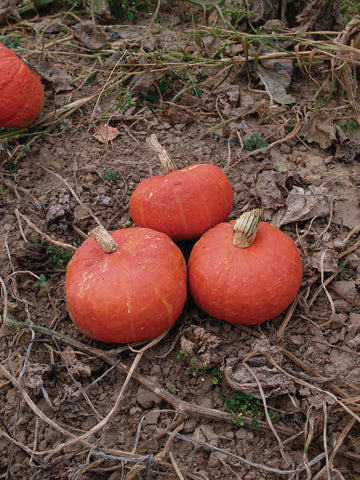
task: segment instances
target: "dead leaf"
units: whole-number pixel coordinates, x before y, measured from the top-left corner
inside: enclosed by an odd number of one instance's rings
[[[100,195],[97,195],[93,204],[96,205],[98,205],[110,207],[113,205],[113,198],[109,196],[107,196],[103,194],[98,194]]]
[[[76,36],[82,43],[85,47],[91,50],[98,50],[104,48],[108,40],[108,36],[102,27],[95,25],[90,21],[82,22],[77,24],[72,27]]]
[[[263,390],[265,397],[268,398],[290,393],[295,393],[295,383],[275,367],[262,353],[265,353],[274,359],[276,363],[281,364],[283,357],[282,353],[279,348],[275,346],[271,346],[267,338],[263,336],[254,343],[253,352],[259,352],[259,354],[252,356],[246,363],[257,378]],[[243,364],[243,359],[235,358],[229,358],[226,363],[225,372],[225,378],[231,388],[244,393],[258,399],[261,399],[258,385],[253,375]]]
[[[290,73],[289,70],[289,62],[283,61],[282,62],[278,61],[274,70],[265,67],[261,65],[257,65],[257,72],[269,95],[274,102],[280,105],[295,104],[295,97],[292,95],[287,93],[286,89],[288,88],[291,82],[292,68],[292,61],[290,65]]]
[[[73,86],[71,85],[72,79],[71,75],[64,70],[58,67],[48,60],[42,60],[37,63],[36,69],[37,73],[41,76],[41,78],[51,83],[56,94],[62,91],[69,91],[73,89]]]
[[[36,31],[40,32],[53,33],[58,33],[63,28],[67,26],[65,25],[58,20],[53,18],[49,18],[47,17],[45,18],[39,22],[27,22],[27,26],[29,26],[33,27]]]
[[[337,143],[336,146],[335,159],[342,161],[344,161],[348,163],[360,158],[360,144],[356,142],[352,142],[351,141],[341,144]]]
[[[299,183],[302,175],[299,169],[282,172],[269,168],[260,172],[252,186],[250,191],[260,202],[263,209],[264,219],[271,222],[275,226],[279,228],[284,225],[295,222],[308,220],[315,216],[324,217],[330,214],[330,212],[335,210],[335,198],[328,191],[325,187],[318,187],[311,185],[305,188],[294,184]]]
[[[47,265],[51,259],[51,255],[47,249],[44,246],[28,242],[12,254],[15,259],[17,268],[22,269],[29,270],[40,269]]]
[[[285,203],[285,198],[288,194],[288,190],[286,186],[286,182],[287,176],[285,172],[281,172],[271,169],[260,172],[250,190],[251,194],[255,196],[260,201],[262,208],[266,211],[269,209],[274,210],[284,205]],[[265,220],[268,215],[264,211]]]
[[[321,113],[309,113],[306,115],[304,124],[300,131],[300,135],[307,141],[310,143],[317,143],[322,149],[326,149],[330,147],[337,139],[337,131],[336,126],[330,116],[325,114]]]
[[[25,378],[24,385],[34,391],[35,395],[41,393],[43,390],[44,383],[43,378],[44,374],[51,371],[51,366],[37,363],[33,363],[28,365]]]
[[[249,4],[247,4],[247,8],[249,12],[251,12],[250,20],[252,25],[257,26],[261,25],[265,21],[269,19],[277,16],[281,2],[278,0],[269,0],[265,1],[261,0],[250,0]]]
[[[264,218],[267,220],[271,219],[274,210],[276,210],[286,204],[286,199],[293,185],[299,183],[302,177],[301,169],[292,169],[282,172],[270,166],[265,168],[264,168],[257,173],[256,178],[250,189],[251,194],[255,196],[259,200],[264,211]]]
[[[334,2],[334,0],[312,0],[304,9],[300,14],[296,16],[296,20],[301,27],[303,31],[318,31],[316,30],[325,31],[333,30],[333,25],[336,24],[339,17],[338,6],[338,2]]]
[[[75,353],[71,351],[63,351],[62,353],[62,357],[64,361],[69,369],[70,373],[75,377],[88,377],[91,375],[91,371],[90,366],[78,360]]]
[[[120,133],[120,131],[116,128],[103,123],[102,123],[97,126],[96,131],[93,135],[94,138],[100,142],[104,144],[108,143],[110,141],[114,140]]]
[[[178,105],[172,102],[165,102],[165,107],[161,115],[162,118],[171,124],[188,124],[192,123],[195,119],[195,117],[192,111],[189,107],[181,106],[183,105]]]
[[[52,201],[51,202],[46,209],[46,213],[45,215],[47,223],[47,229],[51,225],[55,223],[62,225],[66,230],[68,227],[68,219],[71,214],[70,203],[70,194],[65,190],[61,189],[54,192]]]
[[[216,364],[218,364],[219,359],[216,353],[216,348],[220,343],[220,339],[206,331],[204,328],[191,326],[184,331],[180,339],[181,348],[183,352],[184,356],[183,360],[190,365],[193,372],[200,368],[203,369],[212,367]]]
[[[318,187],[311,185],[305,189],[295,185],[286,198],[285,205],[275,212],[272,217],[271,222],[273,225],[279,228],[283,225],[299,221],[304,221],[315,217],[325,217],[335,210],[335,197],[324,187]]]
[[[132,91],[133,96],[139,94],[146,95],[154,86],[155,79],[153,73],[149,72],[150,71],[146,71],[141,73],[135,74],[130,83],[129,84],[128,89]]]
[[[3,24],[5,24],[8,18],[11,17],[15,18],[17,21],[21,21],[21,17],[20,16],[13,7],[9,6],[3,5],[3,8],[0,9],[0,25]]]

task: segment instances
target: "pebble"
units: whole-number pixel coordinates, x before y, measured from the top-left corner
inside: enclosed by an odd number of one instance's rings
[[[155,405],[157,405],[161,402],[161,398],[157,395],[151,391],[142,386],[141,385],[137,391],[136,398],[136,399],[140,406],[147,409],[147,408],[151,408]]]

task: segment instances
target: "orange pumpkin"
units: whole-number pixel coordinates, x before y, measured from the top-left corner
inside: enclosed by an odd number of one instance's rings
[[[211,164],[196,164],[177,170],[173,170],[174,166],[165,151],[158,143],[154,134],[150,138],[151,145],[156,147],[166,173],[148,178],[139,183],[132,195],[130,201],[130,214],[136,226],[147,227],[166,233],[175,241],[189,240],[201,236],[204,232],[218,223],[226,220],[232,209],[233,201],[233,190],[231,184],[226,175],[219,167]]]
[[[157,336],[173,325],[182,312],[187,294],[187,272],[185,260],[180,250],[167,235],[147,228],[131,228],[115,231],[111,235],[105,232],[105,237],[114,248],[110,249],[100,246],[97,241],[103,245],[102,238],[98,239],[99,233],[104,234],[103,230],[99,227],[88,233],[95,237],[86,240],[78,249],[67,266],[66,279],[66,304],[70,317],[81,332],[91,338],[104,342],[125,343],[150,339]]]
[[[42,110],[44,98],[44,92],[42,84],[36,73],[21,59],[11,50],[3,45],[0,45],[0,127],[11,128],[21,128],[30,125],[37,117]]]
[[[302,279],[302,264],[299,251],[292,239],[277,228],[260,220],[260,211],[257,209],[242,216],[235,222],[222,223],[207,231],[196,243],[191,252],[188,264],[188,274],[190,291],[197,305],[213,317],[235,324],[251,325],[258,324],[275,317],[285,310],[295,298],[300,287]]]

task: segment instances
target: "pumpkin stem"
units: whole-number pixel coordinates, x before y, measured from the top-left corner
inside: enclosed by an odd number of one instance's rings
[[[146,139],[149,144],[158,155],[161,163],[162,168],[165,174],[166,174],[174,170],[176,170],[176,168],[168,153],[167,152],[164,147],[162,147],[158,140],[156,134],[152,134]]]
[[[254,209],[250,211],[243,213],[235,222],[233,226],[233,244],[237,247],[242,248],[246,248],[250,246],[255,239],[259,226],[262,214],[262,209]]]
[[[88,232],[89,236],[95,239],[95,240],[104,251],[109,254],[114,252],[118,249],[118,245],[105,228],[101,226],[97,226]]]

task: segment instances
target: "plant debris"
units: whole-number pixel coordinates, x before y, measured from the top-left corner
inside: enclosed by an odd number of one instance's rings
[[[240,391],[255,398],[261,399],[262,397],[259,391],[259,383],[265,398],[274,397],[295,392],[295,383],[275,367],[267,358],[264,354],[268,355],[274,359],[280,365],[283,361],[283,356],[280,350],[276,347],[271,345],[266,337],[262,337],[254,343],[252,352],[245,359],[233,358],[228,358],[225,367],[225,378],[231,388],[235,390]]]

